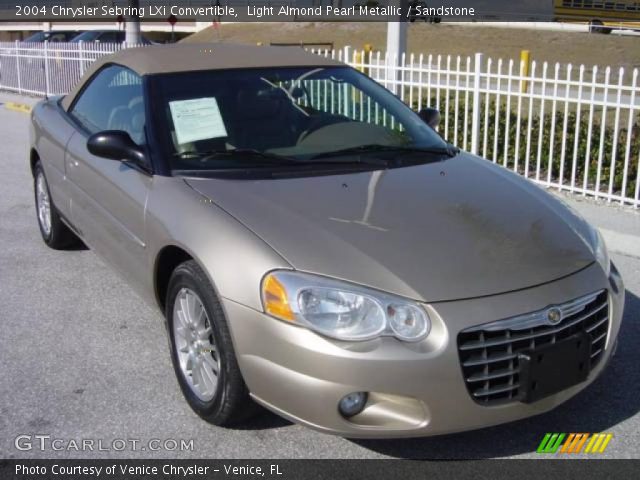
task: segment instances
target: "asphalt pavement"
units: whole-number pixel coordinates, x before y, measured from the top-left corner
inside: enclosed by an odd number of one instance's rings
[[[170,361],[161,315],[144,304],[126,284],[89,250],[59,252],[48,249],[40,239],[33,202],[32,181],[27,161],[28,115],[0,106],[0,397],[0,458],[289,458],[465,458],[542,457],[534,452],[546,432],[610,432],[615,436],[603,456],[609,458],[640,458],[640,347],[640,258],[621,247],[612,256],[621,271],[627,287],[626,308],[617,355],[600,379],[580,394],[550,413],[509,424],[461,434],[412,440],[356,441],[321,434],[288,422],[266,412],[240,428],[224,429],[209,425],[197,417],[182,399]],[[639,212],[581,201],[576,205],[597,225],[632,240]],[[186,441],[187,451],[174,448],[174,442]],[[0,104],[16,98],[0,93]],[[83,441],[93,441],[94,450],[87,449]],[[61,450],[51,450],[53,439]],[[40,449],[40,441],[50,448]],[[42,441],[33,435],[44,435]]]

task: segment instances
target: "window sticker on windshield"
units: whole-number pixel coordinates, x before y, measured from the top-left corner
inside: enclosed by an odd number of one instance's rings
[[[175,129],[176,137],[179,144],[214,138],[227,137],[227,132],[215,97],[206,97],[203,98],[175,101],[169,102],[170,109]]]

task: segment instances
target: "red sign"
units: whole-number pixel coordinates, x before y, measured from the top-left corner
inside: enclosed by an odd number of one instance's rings
[[[173,26],[177,23],[177,19],[175,15],[171,14],[167,19],[167,22],[172,26]]]

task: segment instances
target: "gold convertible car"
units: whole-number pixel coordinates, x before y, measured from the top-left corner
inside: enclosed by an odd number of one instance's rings
[[[44,243],[59,250],[82,239],[164,315],[175,374],[186,401],[200,417],[219,426],[241,421],[260,404],[282,416],[324,432],[351,437],[403,437],[441,434],[508,422],[550,410],[580,392],[602,372],[615,349],[624,303],[624,286],[598,231],[560,202],[518,175],[448,144],[432,129],[436,111],[414,112],[389,91],[360,72],[336,61],[291,48],[190,44],[129,49],[98,60],[69,95],[42,100],[32,112],[30,156],[38,221]]]

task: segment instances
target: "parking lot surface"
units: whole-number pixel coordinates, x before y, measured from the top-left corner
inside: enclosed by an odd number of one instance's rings
[[[546,432],[610,432],[615,436],[603,456],[613,458],[640,458],[640,368],[640,259],[628,255],[612,254],[623,275],[627,289],[626,309],[617,354],[602,377],[584,392],[550,413],[530,419],[483,430],[435,438],[378,441],[350,440],[321,434],[290,423],[266,412],[236,430],[214,427],[199,419],[182,399],[171,365],[161,315],[144,304],[128,286],[89,250],[59,252],[48,249],[40,240],[33,203],[32,182],[27,160],[28,115],[0,107],[0,219],[0,458],[134,458],[374,458],[378,457],[443,459],[459,458],[541,457],[534,452]],[[15,447],[17,436],[39,434],[62,440],[56,444],[62,450],[40,449],[39,440],[21,444],[22,450]],[[194,440],[188,451],[173,450],[174,444],[164,440]],[[94,450],[81,449],[82,440],[94,440]],[[127,447],[119,452],[120,443],[113,440],[127,440]],[[160,450],[149,449],[150,440],[161,440],[152,444]],[[135,452],[131,447],[131,440],[137,440]],[[98,441],[106,450],[97,450]]]

